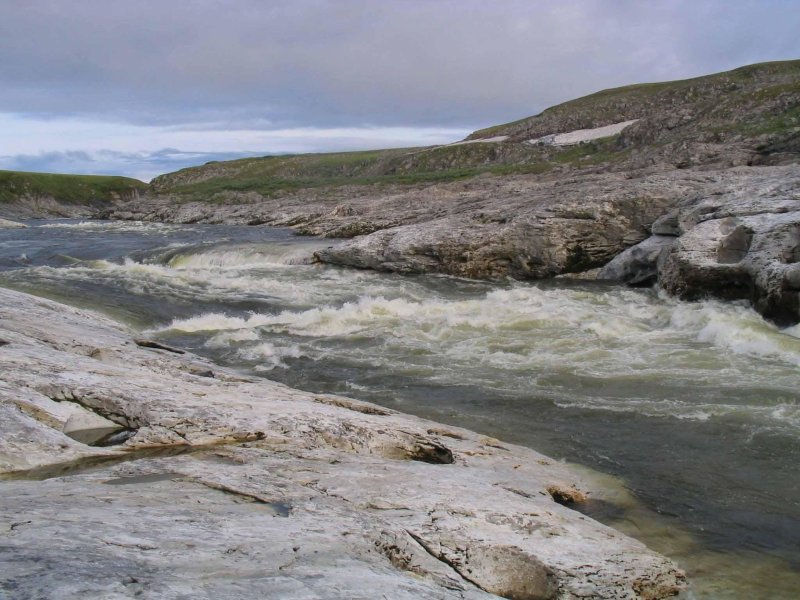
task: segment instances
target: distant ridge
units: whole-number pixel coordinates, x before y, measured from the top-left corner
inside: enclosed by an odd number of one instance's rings
[[[725,72],[678,81],[632,85],[602,91],[552,107],[539,114],[474,132],[464,142],[441,146],[357,152],[266,157],[220,162],[188,168],[153,179],[152,192],[203,200],[214,198],[224,201],[225,192],[253,192],[268,198],[299,190],[346,185],[414,185],[462,179],[480,174],[545,173],[552,170],[577,169],[625,170],[656,165],[668,168],[706,165],[779,164],[796,161],[800,155],[800,60],[753,64]],[[526,143],[541,137],[606,126],[636,120],[620,134],[571,147]]]
[[[56,174],[0,170],[0,202],[8,202],[23,196],[48,196],[64,202],[79,204],[111,201],[116,197],[128,196],[135,192],[142,191],[148,187],[146,183],[132,178],[115,176]]]

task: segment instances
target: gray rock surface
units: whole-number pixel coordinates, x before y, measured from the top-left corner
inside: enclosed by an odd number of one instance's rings
[[[0,228],[23,228],[27,227],[25,224],[10,220],[0,218]]]
[[[260,223],[294,227],[302,233],[352,239],[316,253],[318,259],[332,264],[404,273],[441,272],[465,277],[530,279],[585,273],[602,266],[600,277],[641,285],[653,281],[655,268],[662,288],[683,298],[717,297],[749,300],[760,313],[783,324],[800,321],[797,296],[797,240],[800,165],[794,165],[617,173],[567,172],[542,176],[480,176],[468,181],[415,187],[376,188],[360,187],[305,191],[276,198],[263,198],[257,194],[231,195],[227,204],[175,203],[168,196],[118,204],[108,215],[114,218],[182,222]],[[667,253],[663,251],[671,242],[663,236],[680,237]]]
[[[102,445],[99,443],[110,438],[115,433],[124,430],[124,426],[103,417],[93,411],[84,408],[75,402],[72,412],[62,428],[62,432],[71,438],[86,445],[93,446]],[[61,404],[71,404],[65,401]]]
[[[295,227],[300,233],[354,239],[317,254],[320,260],[335,264],[400,272],[443,272],[461,276],[537,278],[584,271],[601,266],[628,247],[648,237],[651,223],[686,197],[699,193],[710,176],[687,171],[675,171],[666,173],[640,173],[635,176],[618,173],[587,173],[565,176],[481,176],[461,182],[402,188],[345,188],[327,192],[313,191],[274,198],[232,195],[227,204],[176,203],[168,197],[151,197],[135,203],[120,204],[108,215],[113,218],[182,222],[258,223]]]
[[[689,199],[682,203],[669,215],[682,235],[664,256],[659,267],[659,283],[668,292],[687,299],[695,299],[710,296],[731,300],[747,300],[764,316],[782,325],[800,322],[800,202],[800,177],[797,166],[770,172],[774,177],[743,180],[738,187],[722,192]]]
[[[659,258],[666,253],[675,241],[676,237],[664,235],[654,235],[627,249],[599,270],[595,279],[618,281],[634,286],[641,286],[650,285],[656,282],[658,275],[658,266]]]
[[[75,204],[57,199],[50,196],[28,195],[23,195],[13,201],[0,203],[0,215],[12,219],[47,218],[75,218],[96,216],[98,212],[97,206]]]
[[[344,397],[306,393],[269,381],[244,377],[190,355],[137,345],[130,332],[103,317],[16,292],[0,290],[0,427],[0,496],[0,593],[15,598],[476,598],[663,598],[683,587],[683,576],[671,562],[637,542],[556,502],[589,494],[602,499],[602,487],[593,479],[532,451]],[[80,443],[61,432],[76,404],[136,433],[118,445],[101,448]]]

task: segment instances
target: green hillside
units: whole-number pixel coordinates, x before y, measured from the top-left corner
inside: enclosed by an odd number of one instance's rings
[[[277,196],[303,189],[350,185],[424,184],[458,179],[483,174],[543,173],[556,168],[629,169],[645,166],[683,167],[705,164],[734,164],[796,161],[800,155],[800,60],[751,65],[723,73],[679,81],[633,85],[602,91],[549,108],[536,116],[476,131],[463,143],[434,147],[380,150],[375,151],[264,157],[212,163],[161,176],[152,181],[152,192],[184,199],[226,201],[231,192],[253,192],[263,196]],[[559,146],[525,143],[543,136],[602,126],[639,119],[618,135],[573,146]],[[498,136],[507,136],[501,141],[483,141]]]
[[[600,126],[632,119],[646,119],[654,124],[664,123],[681,135],[689,133],[683,128],[691,124],[699,138],[709,138],[726,134],[753,135],[778,133],[800,127],[800,60],[755,64],[716,74],[684,80],[633,85],[605,90],[551,107],[537,115],[476,131],[467,139],[477,139],[506,135],[515,140],[536,138],[552,133]]]
[[[66,175],[0,170],[0,202],[5,203],[13,202],[29,197],[50,197],[62,203],[85,205],[99,205],[117,198],[131,197],[135,192],[142,192],[148,188],[147,184],[132,178],[113,176]]]

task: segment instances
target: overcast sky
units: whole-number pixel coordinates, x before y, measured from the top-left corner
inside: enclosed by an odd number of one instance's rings
[[[800,58],[800,4],[795,0],[217,0],[0,0],[0,168],[61,172],[116,173],[147,179],[159,173],[210,160],[262,154],[436,144],[458,140],[474,129],[535,114],[550,105],[605,88],[632,83],[692,77],[761,61]]]

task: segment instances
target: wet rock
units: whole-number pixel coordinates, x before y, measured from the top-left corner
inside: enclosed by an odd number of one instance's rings
[[[714,297],[730,300],[748,300],[762,315],[783,326],[800,322],[800,299],[796,264],[800,250],[800,175],[797,168],[782,168],[783,177],[766,180],[751,179],[747,184],[731,192],[693,199],[684,203],[677,211],[683,234],[668,251],[659,265],[659,285],[668,292],[686,299]]]
[[[135,338],[134,343],[138,346],[145,348],[163,350],[177,354],[184,354],[184,350],[177,349],[152,340],[141,338]]]
[[[27,225],[18,222],[0,218],[0,228],[26,228]]]
[[[202,598],[281,597],[361,597],[424,598],[509,598],[666,597],[683,585],[683,574],[667,559],[645,548],[642,544],[557,503],[547,490],[553,483],[603,496],[603,488],[588,476],[522,447],[491,442],[472,432],[438,424],[343,398],[310,394],[266,380],[246,380],[215,366],[215,378],[196,377],[187,368],[204,360],[187,354],[155,353],[130,342],[132,333],[102,317],[0,288],[0,336],[13,342],[0,351],[0,467],[7,478],[0,482],[0,529],[2,533],[0,590],[21,598],[69,596],[78,588],[82,597],[175,597],[183,595]],[[74,401],[117,422],[138,427],[136,434],[114,448],[94,448],[73,440],[61,431],[70,417],[64,404]],[[114,349],[114,360],[101,361],[91,356],[97,348]]]
[[[63,433],[76,441],[90,446],[97,445],[112,445],[104,442],[113,439],[113,435],[126,428],[121,425],[75,404],[70,416],[62,428]]]
[[[786,269],[784,273],[784,277],[785,283],[786,288],[793,291],[800,290],[800,265],[794,265],[791,267]]]
[[[600,280],[609,280],[622,282],[634,286],[650,285],[656,282],[658,274],[657,266],[660,258],[665,254],[675,241],[675,237],[663,235],[654,235],[639,243],[629,248],[614,258],[597,273],[596,278]]]

